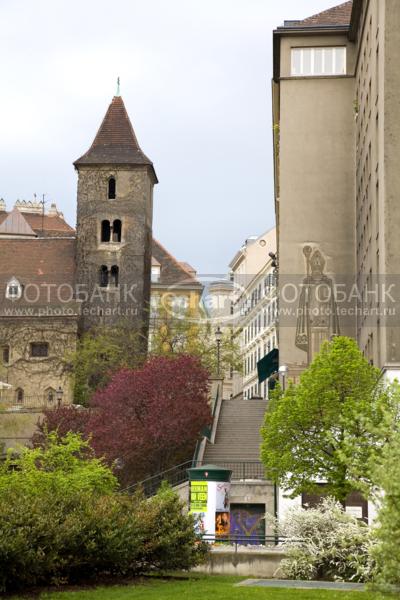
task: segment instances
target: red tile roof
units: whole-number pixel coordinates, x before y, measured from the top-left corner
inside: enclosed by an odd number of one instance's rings
[[[17,308],[22,305],[34,308],[40,306],[64,304],[64,300],[69,300],[70,290],[74,290],[75,278],[75,256],[76,240],[55,238],[51,239],[40,238],[32,239],[0,239],[0,316],[4,316],[3,310],[8,307]],[[7,284],[14,276],[26,291],[26,297],[13,301],[5,298]]]
[[[292,25],[297,27],[320,26],[350,26],[353,1],[351,0],[311,16],[303,20],[293,22]]]
[[[35,233],[40,237],[72,236],[75,235],[75,231],[62,217],[45,215],[44,217],[37,213],[24,213],[21,214],[25,220]],[[4,222],[11,213],[7,212],[0,212],[0,225]]]
[[[123,101],[120,96],[115,96],[112,101],[94,140],[89,150],[74,163],[75,166],[98,164],[116,164],[147,165],[153,167],[152,163],[148,157],[144,154],[139,145]]]
[[[203,288],[202,284],[198,281],[194,275],[190,272],[169,253],[158,241],[153,238],[152,251],[152,257],[161,265],[159,285],[163,285],[172,286],[176,285],[188,287]]]

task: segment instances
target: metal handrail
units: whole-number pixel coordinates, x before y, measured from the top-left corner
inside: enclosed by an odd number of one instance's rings
[[[153,495],[161,485],[163,481],[167,481],[170,485],[174,486],[179,485],[188,481],[188,477],[187,470],[190,468],[204,466],[204,461],[189,460],[176,466],[149,477],[141,481],[132,483],[120,491],[123,492],[131,492],[140,487],[142,487],[146,495]],[[218,460],[212,462],[217,466],[232,470],[232,481],[267,481],[265,476],[263,464],[259,461],[224,461]]]

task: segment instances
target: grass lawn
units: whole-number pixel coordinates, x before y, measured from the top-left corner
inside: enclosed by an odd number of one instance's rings
[[[44,593],[40,596],[40,600],[254,600],[366,600],[400,599],[400,595],[390,596],[368,592],[354,592],[319,590],[299,590],[283,589],[234,587],[234,584],[245,578],[214,576],[195,576],[170,579],[150,578],[134,585],[100,587],[82,590]],[[18,595],[14,600],[23,597]]]

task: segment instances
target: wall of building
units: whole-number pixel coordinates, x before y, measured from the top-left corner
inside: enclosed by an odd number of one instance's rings
[[[27,408],[41,407],[46,404],[50,391],[54,392],[59,388],[63,389],[62,403],[71,403],[73,399],[71,376],[68,366],[70,355],[76,350],[77,330],[77,319],[37,318],[28,320],[18,319],[0,320],[0,348],[9,347],[9,361],[7,365],[0,361],[0,380],[12,385],[12,389],[1,392],[2,402],[7,405],[17,405],[17,389],[23,390],[23,400],[22,405]],[[48,342],[48,357],[31,357],[31,342]],[[53,393],[55,405],[56,399]]]
[[[279,172],[280,189],[277,204],[278,217],[280,225],[279,238],[280,327],[279,332],[280,363],[289,365],[290,375],[295,376],[307,365],[308,353],[295,345],[296,332],[299,322],[297,310],[301,304],[301,290],[307,275],[305,252],[308,246],[313,253],[318,249],[324,259],[323,275],[330,280],[329,286],[353,278],[355,271],[355,210],[354,206],[355,180],[354,157],[355,153],[354,96],[354,80],[351,76],[329,77],[287,77],[290,63],[290,48],[300,44],[308,46],[348,44],[346,36],[322,38],[311,36],[303,38],[283,38],[281,47],[282,73],[279,89]],[[341,320],[340,333],[355,336],[354,318]],[[348,60],[352,65],[353,53],[349,47]],[[331,333],[328,325],[325,334],[327,339]]]

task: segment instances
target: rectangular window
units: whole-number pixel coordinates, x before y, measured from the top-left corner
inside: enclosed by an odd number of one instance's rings
[[[31,343],[31,357],[47,357],[49,352],[49,347],[48,343],[42,342],[34,342],[36,343]]]
[[[2,361],[4,365],[8,365],[10,360],[10,351],[9,346],[4,346],[2,350]]]
[[[346,47],[319,47],[317,48],[292,48],[291,55],[291,76],[321,76],[346,75]]]

